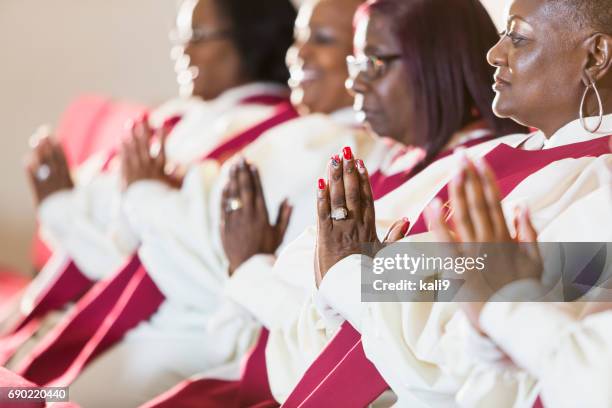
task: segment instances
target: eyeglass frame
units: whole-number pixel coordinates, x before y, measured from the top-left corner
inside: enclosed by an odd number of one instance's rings
[[[402,54],[394,54],[392,55],[381,56],[365,55],[358,57],[351,55],[346,57],[347,68],[349,73],[349,77],[355,79],[360,74],[365,74],[369,79],[374,80],[379,79],[385,75],[390,64],[402,58]],[[372,67],[372,72],[367,72],[369,71],[368,67]]]

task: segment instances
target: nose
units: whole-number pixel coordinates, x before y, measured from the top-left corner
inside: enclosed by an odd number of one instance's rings
[[[507,66],[507,51],[505,45],[505,41],[506,37],[502,37],[489,51],[487,54],[487,60],[490,65],[496,67],[500,67]]]
[[[295,49],[295,54],[298,60],[304,61],[308,61],[309,57],[311,54],[311,50],[312,48],[309,41],[304,41],[306,42],[297,42],[291,47]]]

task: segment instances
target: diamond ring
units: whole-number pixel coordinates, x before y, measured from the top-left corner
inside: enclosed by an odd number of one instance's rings
[[[35,176],[37,180],[41,181],[45,181],[49,178],[51,174],[51,170],[49,166],[45,164],[41,164],[36,171]]]
[[[226,207],[226,211],[230,212],[239,210],[243,207],[243,203],[240,199],[236,198],[230,198],[227,203]]]
[[[332,220],[336,221],[340,221],[345,220],[348,218],[348,211],[347,209],[343,207],[339,207],[332,210],[331,215]]]

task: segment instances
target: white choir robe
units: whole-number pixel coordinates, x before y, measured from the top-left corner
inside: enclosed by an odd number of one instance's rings
[[[221,166],[216,162],[206,161],[189,172],[181,190],[173,190],[157,181],[140,181],[131,186],[125,194],[123,207],[132,228],[137,234],[141,243],[138,254],[148,273],[167,299],[152,318],[128,333],[124,340],[90,364],[71,387],[71,393],[77,402],[93,404],[96,400],[110,402],[107,395],[96,395],[95,390],[100,381],[112,382],[123,404],[143,403],[189,376],[223,366],[232,368],[224,370],[223,379],[239,378],[238,362],[255,341],[261,326],[258,316],[232,297],[232,287],[245,285],[260,290],[274,260],[274,255],[257,255],[240,267],[230,280],[227,271],[227,262],[220,240],[220,219],[221,193],[236,157]],[[315,216],[314,202],[317,189],[317,179],[324,174],[329,158],[347,145],[374,168],[378,168],[400,149],[398,145],[374,136],[355,126],[355,115],[351,109],[345,109],[328,116],[317,114],[295,119],[271,129],[239,154],[258,166],[271,220],[275,220],[278,207],[283,199],[288,198],[293,207],[293,215],[286,236],[286,242],[296,236]],[[311,288],[301,282],[292,282],[301,301]],[[141,384],[148,382],[147,387],[134,394],[135,381]],[[272,300],[274,294],[266,290],[264,299]],[[253,277],[261,279],[255,288],[251,285]]]
[[[285,312],[289,308],[285,305],[276,312],[276,319],[268,326],[271,330],[266,351],[269,377],[273,395],[278,402],[284,402],[306,370],[337,331],[344,319],[324,304],[319,297],[309,295],[307,302],[293,306],[293,310],[299,310],[298,314]],[[392,223],[408,214],[415,213],[416,209],[406,212],[411,204],[419,205],[412,197],[424,196],[430,199],[445,185],[457,163],[455,158],[451,156],[432,163],[426,171],[433,176],[425,178],[422,173],[411,180],[408,188],[405,184],[376,202],[377,224],[378,235],[383,237]],[[277,276],[296,276],[309,277],[311,284],[311,294],[316,291],[314,280],[314,254],[316,239],[316,228],[310,227],[282,252],[275,266]],[[414,152],[410,152],[396,160],[383,172],[388,176],[403,172],[414,164]],[[499,139],[479,144],[467,150],[468,154],[477,157],[483,156],[499,144]],[[480,129],[459,133],[461,143],[484,136],[487,132]],[[397,191],[411,191],[411,200],[391,201],[389,197],[397,197]],[[506,138],[506,142],[512,145],[519,145],[528,135],[514,135]],[[384,405],[389,399],[389,395],[381,399]],[[370,175],[374,172],[369,168]]]
[[[29,285],[20,301],[20,310],[25,316],[31,311],[35,300],[57,275],[69,259],[73,260],[81,272],[91,280],[98,281],[117,271],[138,246],[138,238],[131,229],[121,208],[122,192],[118,161],[113,161],[106,171],[102,168],[109,157],[109,152],[101,152],[84,163],[74,174],[75,186],[73,190],[54,193],[42,202],[38,210],[38,218],[43,236],[53,250],[53,256],[40,273]],[[166,146],[167,161],[173,165],[186,167],[199,160],[220,143],[270,117],[276,112],[273,106],[255,103],[241,104],[244,99],[262,95],[286,95],[286,89],[279,85],[267,83],[255,83],[228,90],[215,100],[206,102],[199,99],[177,99],[164,104],[149,115],[152,126],[159,127],[166,119],[176,116],[183,117],[169,135]],[[17,364],[22,357],[29,352],[38,339],[61,319],[63,312],[53,312],[36,338],[24,345],[12,360],[11,365]]]
[[[403,303],[361,303],[361,257],[352,255],[332,267],[311,300],[303,306],[302,314],[293,323],[282,326],[271,333],[267,351],[268,371],[275,395],[287,395],[290,389],[281,387],[296,384],[290,380],[292,374],[303,372],[311,361],[303,361],[304,356],[317,354],[316,349],[325,344],[346,318],[361,334],[366,354],[399,398],[398,406],[431,407],[461,406],[472,407],[529,405],[535,399],[537,391],[533,379],[513,365],[500,361],[485,368],[464,359],[452,360],[459,354],[454,339],[468,322],[453,304]],[[526,205],[530,209],[535,228],[540,232],[539,241],[609,241],[612,230],[612,211],[604,213],[603,209],[610,208],[610,166],[612,154],[596,158],[568,159],[555,162],[525,179],[503,201],[503,207],[509,221],[516,205]],[[377,203],[377,222],[383,231],[394,221],[404,216],[414,221],[437,193],[453,176],[459,164],[453,156],[438,162]],[[605,136],[588,134],[577,120],[567,125],[548,140],[540,132],[530,135],[513,135],[468,149],[466,154],[473,158],[482,156],[502,142],[514,147],[520,146],[528,137],[524,148],[534,150],[559,146]],[[287,255],[296,259],[313,259],[316,232],[314,228],[301,237],[301,242],[294,245],[295,252]],[[433,235],[426,233],[410,237],[406,241],[428,242],[433,240]],[[605,118],[607,129],[612,129],[612,115]]]

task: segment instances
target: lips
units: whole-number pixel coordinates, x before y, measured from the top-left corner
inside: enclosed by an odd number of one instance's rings
[[[305,68],[296,66],[290,69],[290,85],[296,87],[301,85],[306,82],[314,81],[320,78],[320,73],[318,70]]]
[[[499,91],[508,87],[511,85],[511,82],[497,74],[494,77],[495,83],[494,81],[493,88],[495,91]]]

